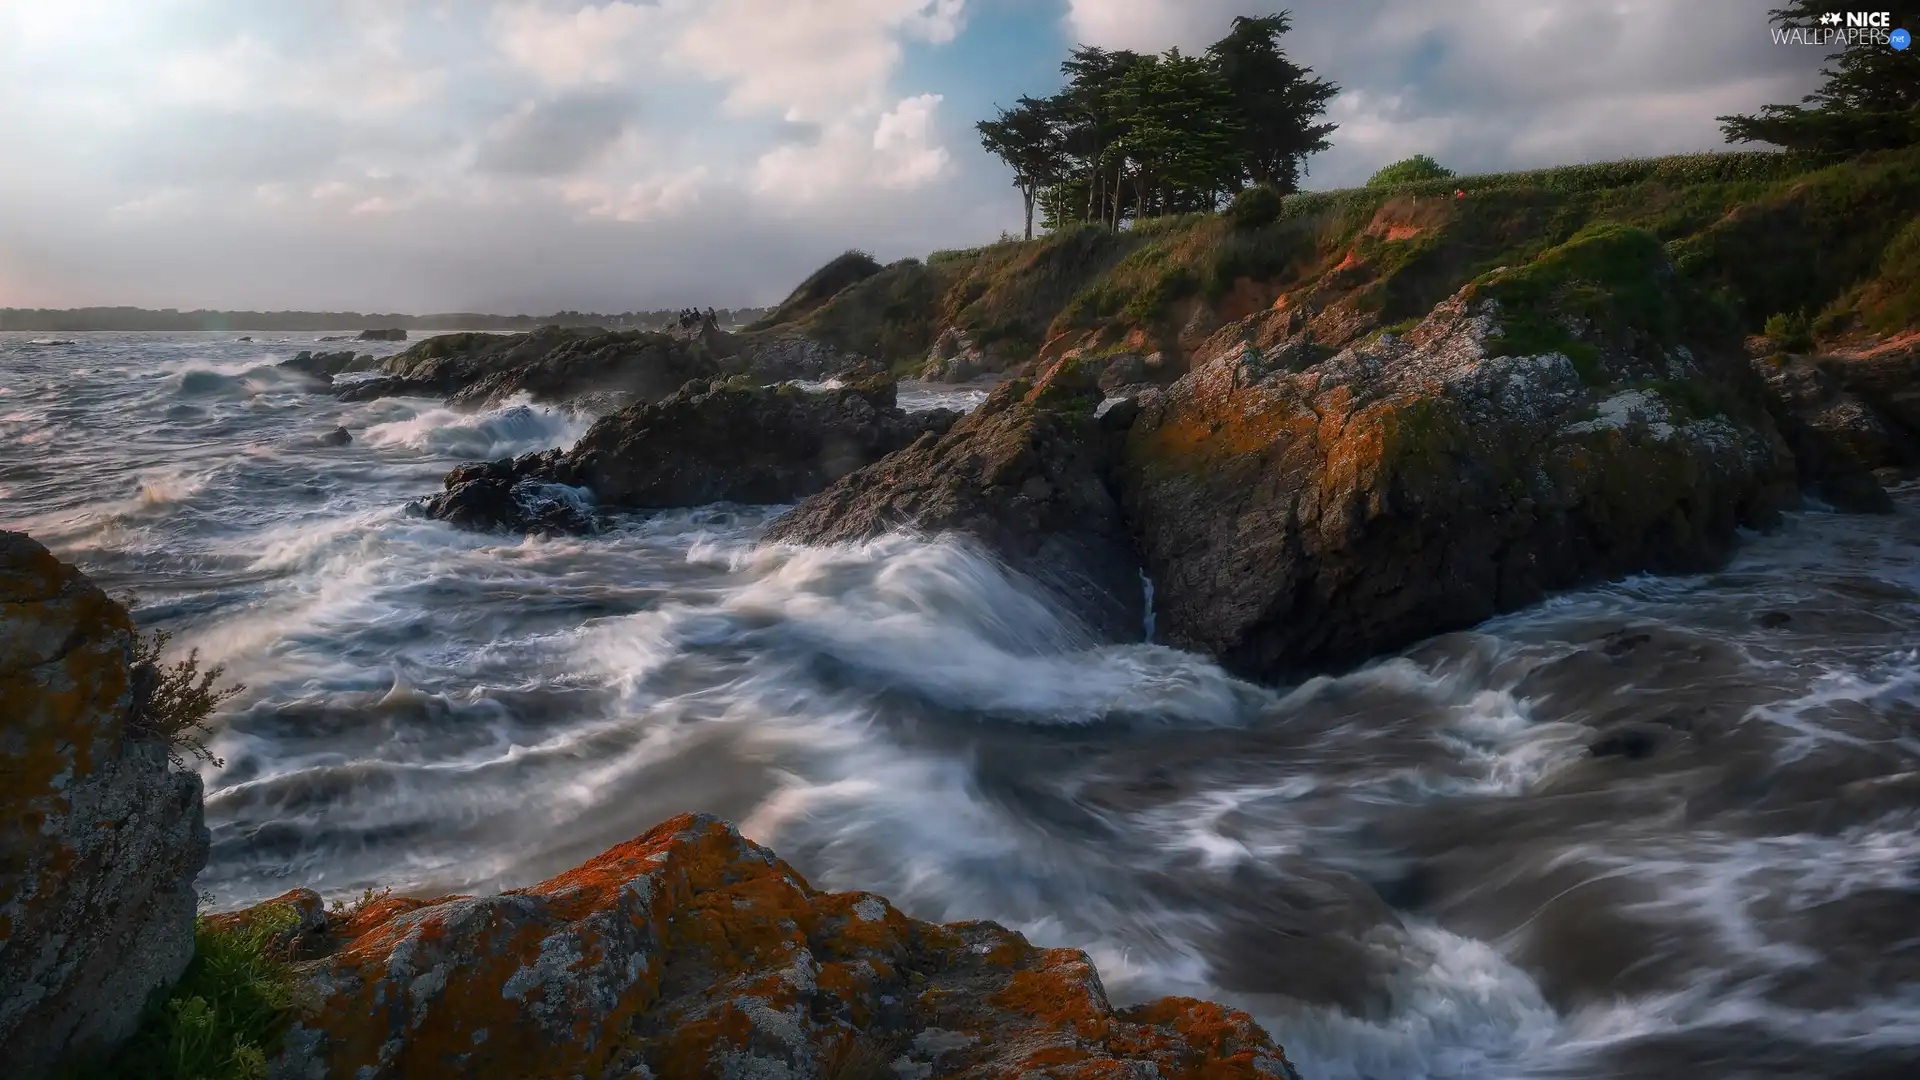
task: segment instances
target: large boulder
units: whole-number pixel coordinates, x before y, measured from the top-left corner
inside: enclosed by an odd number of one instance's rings
[[[1245,344],[1199,367],[1143,406],[1126,448],[1125,494],[1155,591],[1157,626],[1169,643],[1214,655],[1237,672],[1273,679],[1342,666],[1535,602],[1550,590],[1637,571],[1696,571],[1718,565],[1734,545],[1738,525],[1763,525],[1794,498],[1792,458],[1766,413],[1736,336],[1707,301],[1683,288],[1654,237],[1609,226],[1583,233],[1524,267],[1497,271],[1459,291],[1404,337],[1382,334],[1330,357],[1306,340],[1266,349]]]
[[[802,1080],[838,1076],[1106,1077],[1209,1076],[1298,1080],[1282,1050],[1244,1013],[1191,999],[1167,998],[1116,1011],[1084,952],[1034,948],[1019,935],[989,923],[931,924],[909,919],[876,894],[819,892],[783,862],[717,818],[686,814],[549,881],[496,896],[378,900],[355,912],[333,915],[305,938],[295,999],[306,1002],[271,1073],[287,1080],[522,1077],[784,1077]],[[311,893],[268,902],[317,912]]]
[[[351,350],[313,352],[304,350],[287,360],[279,362],[276,366],[282,369],[291,370],[328,383],[335,377],[345,373],[374,370],[378,362],[373,356],[366,354],[357,355]]]
[[[67,1055],[100,1051],[131,1034],[149,992],[178,978],[193,955],[197,899],[192,884],[209,851],[197,774],[171,768],[168,746],[144,734],[137,716],[139,700],[155,673],[130,667],[133,627],[127,612],[79,573],[24,534],[0,531],[0,776],[0,1029],[0,1054],[9,1076],[35,1076]]]
[[[1039,384],[1021,378],[999,385],[982,405],[942,435],[926,434],[909,447],[849,475],[771,523],[766,541],[815,545],[860,542],[903,528],[932,533],[958,532],[974,538],[1016,570],[1037,580],[1091,629],[1108,640],[1137,640],[1143,635],[1144,605],[1139,562],[1110,479],[1129,409],[1096,417],[1101,395],[1090,369],[1063,363]]]
[[[359,401],[395,395],[445,397],[454,404],[487,405],[523,392],[537,401],[565,402],[591,394],[614,395],[628,401],[648,402],[662,399],[689,380],[719,373],[713,344],[704,339],[688,339],[651,331],[611,331],[550,326],[525,334],[459,333],[430,337],[382,362],[382,376],[353,384],[339,393],[344,400]]]
[[[1892,427],[1898,428],[1910,439],[1920,439],[1920,333],[1907,333],[1858,351],[1820,358],[1821,366],[1838,381],[1842,388],[1863,402]],[[1902,463],[1910,466],[1917,463],[1909,460]]]
[[[1768,390],[1768,408],[1792,449],[1801,484],[1841,511],[1891,513],[1893,502],[1875,477],[1874,471],[1920,461],[1911,438],[1845,389],[1833,375],[1807,359],[1779,353],[1756,358],[1752,364]]]
[[[824,391],[755,386],[747,378],[691,384],[658,403],[635,405],[601,418],[568,452],[551,451],[514,460],[461,466],[446,477],[446,490],[424,504],[426,514],[466,527],[566,533],[588,527],[567,491],[587,492],[602,507],[624,509],[685,507],[720,502],[766,504],[790,502],[819,491],[849,473],[911,443],[924,434],[944,431],[957,417],[950,411],[907,413],[896,406],[894,380],[882,375]]]
[[[360,332],[356,339],[363,341],[407,341],[409,332],[402,328],[370,328]]]

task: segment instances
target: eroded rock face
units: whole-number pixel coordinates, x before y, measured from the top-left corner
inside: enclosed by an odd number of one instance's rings
[[[1822,358],[1821,365],[1848,392],[1876,411],[1879,416],[1912,438],[1920,438],[1920,334],[1908,333],[1857,353]]]
[[[939,437],[929,433],[905,449],[851,474],[771,523],[766,541],[805,544],[857,543],[906,527],[929,533],[959,532],[975,538],[1015,569],[1045,585],[1095,632],[1110,640],[1137,640],[1143,635],[1143,599],[1138,558],[1110,481],[1128,411],[1095,417],[1101,396],[1092,370],[1066,363],[1039,384],[1017,379],[1000,385],[979,408]]]
[[[570,329],[552,326],[524,334],[461,333],[434,336],[382,362],[384,375],[348,386],[339,393],[343,400],[358,401],[397,395],[445,397],[455,404],[486,405],[523,392],[537,401],[562,402],[590,394],[612,394],[643,402],[662,399],[689,380],[717,374],[717,357],[705,339],[691,339],[650,331],[611,332],[598,329]]]
[[[1157,624],[1168,643],[1213,654],[1234,670],[1260,677],[1285,677],[1341,666],[1537,601],[1549,590],[1636,571],[1685,572],[1716,566],[1730,550],[1739,524],[1765,522],[1792,497],[1792,459],[1765,414],[1742,358],[1657,345],[1630,329],[1611,336],[1569,317],[1554,325],[1572,337],[1564,350],[1514,356],[1500,302],[1471,286],[1441,306],[1404,339],[1388,335],[1328,358],[1305,342],[1267,349],[1245,344],[1191,372],[1162,395],[1148,395],[1128,441],[1124,492],[1156,590]]]
[[[820,893],[769,852],[717,819],[687,814],[545,883],[496,896],[381,900],[329,923],[310,946],[327,955],[299,967],[309,1003],[272,1072],[278,1078],[359,1080],[521,1077],[824,1077],[859,1059],[902,1077],[1228,1077],[1298,1079],[1281,1051],[1246,1014],[1190,999],[1164,999],[1124,1010],[1113,1009],[1085,953],[1042,949],[991,923],[932,925],[907,918],[877,895]]]
[[[196,897],[191,883],[208,856],[198,775],[170,769],[166,747],[128,730],[139,678],[129,669],[132,623],[120,605],[24,534],[0,531],[0,785],[0,1040],[0,1056],[9,1075],[33,1076],[69,1053],[104,1049],[131,1033],[149,991],[177,979],[192,956]]]
[[[1882,419],[1875,410],[1844,389],[1836,378],[1805,358],[1776,354],[1755,359],[1752,365],[1767,387],[1769,407],[1780,430],[1792,448],[1801,484],[1817,493],[1822,500],[1843,511],[1887,513],[1893,510],[1892,500],[1873,475],[1874,470],[1900,466],[1920,459],[1906,434]]]
[[[640,509],[694,506],[717,502],[764,504],[790,502],[819,491],[837,479],[928,434],[944,431],[958,417],[946,410],[910,414],[896,407],[894,380],[879,375],[832,390],[810,392],[791,387],[758,387],[747,378],[691,384],[657,404],[632,406],[598,420],[572,449],[459,467],[446,477],[447,490],[424,504],[426,514],[464,527],[536,532],[579,532],[590,528],[592,515],[580,500],[585,494],[605,508]]]

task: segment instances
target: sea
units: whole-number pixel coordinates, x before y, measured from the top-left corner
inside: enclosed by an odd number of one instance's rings
[[[1804,1077],[1909,1080],[1920,1075],[1920,487],[1899,488],[1892,516],[1839,516],[1815,506],[1744,542],[1724,570],[1691,577],[1633,577],[1577,592],[1298,686],[1256,685],[1163,644],[1104,645],[978,548],[953,537],[894,535],[860,546],[806,549],[756,543],[779,507],[718,505],[630,515],[594,537],[529,539],[460,531],[408,512],[457,463],[570,445],[595,417],[518,400],[476,412],[405,397],[349,405],[275,364],[304,348],[394,353],[403,343],[321,344],[310,334],[0,334],[0,527],[31,533],[244,690],[217,714],[204,775],[213,850],[199,886],[221,910],[307,885],[327,896],[469,892],[532,884],[684,810],[722,814],[827,890],[874,890],[924,920],[993,919],[1043,945],[1086,949],[1117,1003],[1176,993],[1224,1001],[1253,1012],[1311,1080]],[[909,408],[977,406],[978,390],[907,385]]]

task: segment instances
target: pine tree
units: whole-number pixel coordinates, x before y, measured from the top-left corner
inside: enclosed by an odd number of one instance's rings
[[[1767,105],[1756,115],[1719,116],[1728,141],[1770,143],[1790,150],[1835,156],[1920,144],[1920,61],[1911,48],[1903,52],[1886,46],[1862,43],[1843,47],[1822,72],[1825,82],[1798,105]],[[1797,0],[1789,6],[1769,12],[1774,26],[1818,31],[1822,14],[1845,14],[1859,5],[1836,0]],[[1920,3],[1884,0],[1879,6],[1890,10],[1893,26],[1920,31]]]

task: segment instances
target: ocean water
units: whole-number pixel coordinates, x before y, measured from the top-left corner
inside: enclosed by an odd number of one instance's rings
[[[1118,1001],[1181,992],[1240,1004],[1265,1022],[1311,1080],[1564,1077],[1914,1077],[1920,1061],[1920,490],[1901,491],[1893,517],[1797,514],[1713,575],[1617,581],[1431,641],[1351,673],[1291,687],[1258,687],[1168,647],[1102,645],[966,542],[904,535],[832,550],[759,548],[755,537],[780,507],[715,506],[630,516],[602,537],[528,540],[465,533],[405,513],[454,463],[570,444],[593,418],[518,402],[475,413],[408,398],[345,405],[272,364],[313,342],[218,334],[87,334],[61,345],[0,333],[0,526],[30,532],[248,687],[218,718],[206,811],[215,842],[201,886],[224,908],[306,884],[324,893],[473,891],[530,884],[686,809],[726,815],[825,888],[876,890],[924,919],[992,918],[1043,944],[1086,948]],[[913,386],[911,407],[972,407],[979,395]],[[1607,733],[1625,753],[1597,758],[1588,748]],[[355,436],[345,448],[318,442],[337,424]]]

